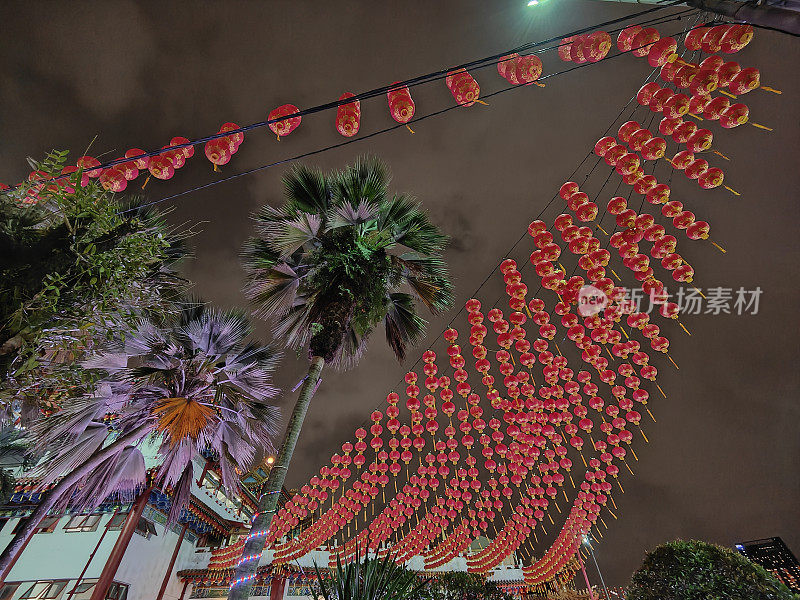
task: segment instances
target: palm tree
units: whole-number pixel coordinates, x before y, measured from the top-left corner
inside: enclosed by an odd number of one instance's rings
[[[84,367],[105,372],[94,394],[75,399],[54,415],[40,420],[29,432],[31,445],[47,450],[32,474],[40,478],[40,489],[54,484],[0,556],[0,572],[5,576],[10,562],[48,511],[69,506],[84,510],[94,508],[112,493],[131,494],[146,484],[145,464],[140,448],[143,443],[155,444],[159,463],[150,483],[163,488],[172,487],[173,495],[168,521],[176,520],[189,498],[193,473],[192,460],[200,453],[210,451],[219,464],[224,485],[233,492],[239,488],[238,473],[246,471],[259,453],[270,450],[278,418],[277,409],[268,403],[279,391],[269,383],[278,357],[272,349],[246,341],[252,329],[246,317],[236,312],[220,312],[196,304],[182,308],[167,324],[144,320],[110,350],[88,360]]]
[[[292,170],[284,180],[286,203],[280,208],[265,206],[256,216],[257,236],[245,246],[244,263],[248,278],[247,294],[256,306],[255,315],[273,321],[275,336],[291,348],[308,351],[310,366],[291,416],[283,442],[262,495],[252,532],[265,532],[269,527],[305,415],[326,362],[345,369],[356,364],[372,331],[382,323],[389,345],[401,361],[408,345],[421,339],[427,323],[416,313],[419,302],[435,313],[452,306],[452,288],[442,253],[448,238],[431,222],[418,203],[406,195],[390,195],[388,188],[390,178],[386,168],[378,160],[365,158],[337,173],[327,175],[303,165]],[[244,545],[243,556],[259,555],[264,549],[264,535],[254,535]],[[254,573],[257,561],[249,560],[236,567],[235,581]],[[228,598],[240,600],[249,596],[249,586],[239,585],[233,588]]]
[[[413,572],[397,564],[390,555],[382,559],[368,557],[366,553],[362,557],[357,553],[357,559],[343,566],[338,556],[336,572],[330,577],[326,577],[315,564],[317,583],[321,597],[327,600],[417,600],[423,597],[430,581],[421,579]]]

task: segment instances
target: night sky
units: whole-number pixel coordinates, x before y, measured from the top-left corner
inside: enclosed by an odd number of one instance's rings
[[[265,120],[270,109],[288,102],[304,108],[334,100],[345,91],[360,92],[641,10],[636,5],[553,0],[534,10],[521,1],[451,1],[431,2],[69,2],[4,2],[0,8],[0,180],[11,185],[28,174],[25,156],[40,157],[49,149],[70,149],[77,158],[96,135],[92,153],[115,159],[129,147],[158,148],[177,135],[193,138],[212,133],[226,120],[244,124]],[[726,171],[726,182],[742,194],[739,198],[720,188],[706,192],[678,173],[672,181],[673,195],[712,226],[712,235],[728,252],[679,237],[679,250],[695,268],[698,287],[763,289],[758,315],[683,315],[690,338],[675,323],[664,324],[679,371],[658,355],[654,359],[667,400],[651,395],[656,424],[644,420],[649,446],[636,433],[636,477],[622,476],[625,494],[614,493],[620,519],[610,522],[597,554],[609,583],[625,584],[647,549],[673,538],[697,538],[724,544],[777,535],[800,554],[800,450],[798,394],[798,241],[797,214],[800,41],[777,33],[758,31],[753,43],[733,59],[762,69],[762,82],[783,91],[782,96],[756,90],[745,97],[753,120],[775,129],[770,133],[746,125],[727,132],[714,124],[715,146],[732,160],[708,159]],[[565,181],[651,71],[644,60],[624,56],[548,80],[545,88],[528,86],[489,99],[489,105],[451,111],[414,126],[414,135],[403,129],[313,157],[311,163],[327,169],[341,167],[361,153],[375,153],[392,168],[394,189],[415,194],[454,241],[447,253],[460,307]],[[197,294],[224,307],[245,306],[237,252],[251,231],[250,213],[264,203],[282,203],[280,179],[286,167],[277,167],[168,202],[172,223],[202,222],[185,269]],[[408,365],[398,365],[378,333],[361,365],[348,373],[327,372],[307,418],[287,485],[302,485],[379,403],[451,318],[451,314],[431,320],[431,339],[410,354]],[[341,141],[329,112],[307,117],[297,131],[279,143],[267,129],[248,133],[240,152],[216,175],[200,150],[169,183],[152,180],[145,191],[154,200],[236,172]],[[453,99],[442,82],[412,89],[419,116],[452,105]],[[392,125],[384,98],[362,102],[362,134]],[[276,380],[288,391],[303,374],[306,361],[289,351]],[[485,94],[507,86],[492,67],[474,73]],[[495,276],[478,296],[490,306],[503,289]],[[568,67],[551,52],[543,57],[546,74]],[[513,254],[523,265],[533,245],[526,239]],[[563,208],[560,198],[544,216],[552,220]],[[598,190],[609,169],[604,164],[594,179]],[[661,27],[668,34],[682,29],[686,21]],[[610,195],[607,188],[596,201],[603,209]],[[575,177],[585,177],[594,161],[585,163]],[[261,322],[258,335],[267,340],[269,328]],[[455,325],[466,330],[463,314]],[[289,407],[293,393],[280,401]]]

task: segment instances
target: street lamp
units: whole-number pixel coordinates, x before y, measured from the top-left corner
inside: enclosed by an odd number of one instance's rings
[[[588,547],[597,571],[600,578],[603,589],[607,600],[611,600],[608,590],[605,583],[596,558],[591,541],[588,535],[583,536],[583,545]]]

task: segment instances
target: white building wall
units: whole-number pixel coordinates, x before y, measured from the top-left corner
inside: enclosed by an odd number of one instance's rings
[[[64,532],[63,527],[68,521],[69,517],[61,517],[53,533],[38,533],[33,536],[7,577],[7,582],[24,581],[33,581],[43,579],[62,579],[77,578],[85,565],[90,554],[100,539],[106,525],[113,515],[109,514],[102,517],[96,530],[92,532]],[[119,529],[106,534],[85,575],[86,578],[98,578],[119,535]],[[0,531],[0,547],[4,548],[13,538],[11,533],[20,519],[10,519]]]

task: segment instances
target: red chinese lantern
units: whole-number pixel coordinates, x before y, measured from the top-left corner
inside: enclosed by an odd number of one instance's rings
[[[760,73],[758,69],[750,67],[750,68],[742,69],[739,73],[735,75],[728,86],[731,93],[738,95],[744,94],[757,88],[760,87]]]
[[[747,106],[741,103],[737,103],[730,106],[721,112],[719,119],[720,125],[725,128],[733,128],[738,126],[747,122],[749,117],[749,110]]]
[[[205,154],[208,159],[214,166],[214,170],[218,170],[218,166],[226,165],[230,160],[232,155],[231,155],[229,143],[223,138],[216,138],[205,143],[204,150]]]
[[[618,49],[622,52],[630,51],[633,47],[633,41],[637,34],[642,31],[642,27],[638,25],[633,25],[622,30],[618,35],[617,44]]]
[[[345,104],[340,104],[337,109],[336,126],[337,131],[342,135],[346,137],[353,137],[358,133],[360,126],[360,101],[356,100]],[[355,95],[347,91],[339,97],[340,102],[354,97]]]
[[[387,96],[390,113],[393,119],[399,123],[406,124],[413,118],[415,110],[415,105],[412,99],[408,86],[403,85],[399,87],[393,87],[387,92]],[[400,82],[395,82],[392,85],[394,86]]]
[[[237,152],[239,147],[244,139],[244,132],[238,132],[223,138],[227,141],[230,153],[233,154]],[[224,133],[240,129],[236,123],[228,122],[221,126],[218,133]]]
[[[464,69],[449,72],[445,80],[447,86],[457,103],[462,106],[471,106],[478,100],[480,93],[480,87],[476,80]]]
[[[752,40],[754,31],[752,25],[746,24],[730,25],[720,39],[720,46],[722,51],[726,53],[734,53],[742,49]]]
[[[128,150],[125,154],[125,158],[131,159],[136,169],[143,170],[148,168],[150,157],[146,156],[144,151],[137,148],[133,148]]]
[[[710,28],[703,26],[696,26],[684,37],[684,44],[687,49],[691,51],[696,51],[701,49],[702,42],[703,38]]]
[[[707,129],[699,129],[690,136],[686,142],[687,149],[693,152],[701,152],[708,149],[711,145],[713,140],[713,135],[711,131]]]
[[[671,37],[667,37],[658,40],[650,46],[647,56],[649,64],[653,67],[661,67],[670,61],[675,54],[677,47],[677,41]]]
[[[724,174],[722,170],[715,167],[711,167],[698,177],[698,184],[704,189],[711,189],[722,185],[724,178]]]
[[[631,52],[634,56],[641,57],[647,56],[653,44],[660,40],[660,33],[655,28],[649,27],[639,31],[633,39],[631,47]]]
[[[600,31],[589,34],[583,44],[583,55],[591,62],[597,62],[605,57],[611,49],[612,43],[610,35],[607,32]]]
[[[162,180],[167,180],[174,176],[175,170],[171,160],[163,155],[157,155],[150,158],[148,166],[148,169],[152,176]]]
[[[300,125],[302,116],[291,117],[290,115],[297,114],[300,112],[299,108],[291,104],[286,104],[276,108],[269,113],[268,118],[270,122],[269,127],[276,135],[279,139],[290,134]]]
[[[497,66],[498,73],[506,80],[515,85],[521,83],[516,77],[516,72],[515,70],[516,64],[520,57],[519,53],[514,53],[503,57],[498,61]],[[559,47],[559,54],[561,51],[561,47]]]
[[[100,177],[99,181],[103,188],[109,191],[116,192],[120,192],[124,191],[127,185],[127,180],[121,170],[117,168],[111,168],[105,170]]]
[[[76,162],[76,164],[79,168],[83,169],[87,176],[91,178],[98,178],[102,174],[103,170],[94,168],[99,166],[101,164],[99,160],[90,156],[81,156]]]
[[[534,54],[521,57],[518,58],[514,67],[514,76],[517,81],[522,84],[529,84],[534,82],[541,76],[543,65],[539,56]]]

